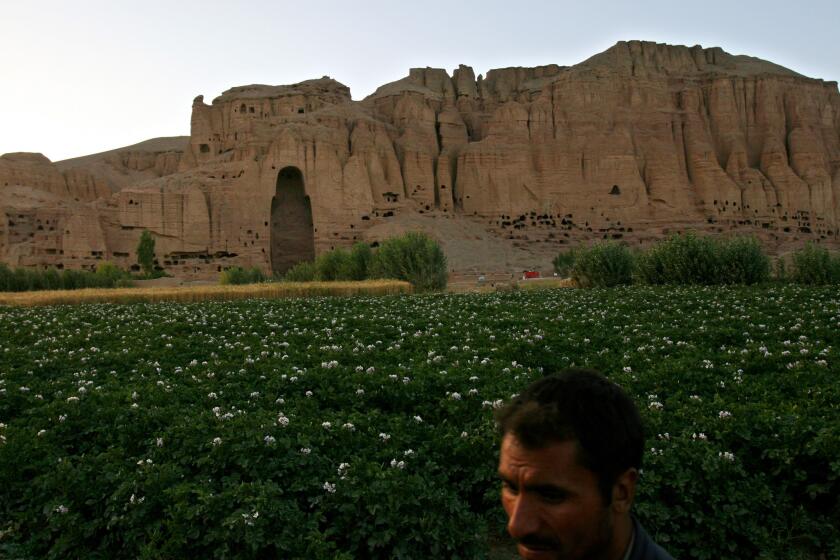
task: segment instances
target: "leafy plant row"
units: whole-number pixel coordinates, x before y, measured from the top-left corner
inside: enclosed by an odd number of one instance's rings
[[[771,259],[764,251],[758,239],[751,237],[718,238],[697,236],[690,232],[682,235],[675,235],[643,251],[633,251],[625,245],[614,242],[601,242],[590,247],[561,253],[553,260],[556,273],[570,275],[583,287],[625,285],[634,283],[679,285],[684,284],[716,285],[739,284],[751,285],[769,281],[772,275]],[[776,279],[804,284],[840,284],[840,254],[833,254],[823,247],[810,244],[792,254],[790,272],[783,258],[777,261]]]
[[[448,275],[446,258],[440,245],[428,236],[419,232],[409,232],[400,236],[385,239],[375,251],[366,243],[355,243],[349,251],[341,248],[326,252],[318,256],[314,262],[299,263],[285,274],[284,279],[288,281],[325,281],[379,279],[394,279],[409,281],[418,292],[440,290],[446,287]]]
[[[103,288],[126,287],[131,285],[131,276],[111,262],[101,262],[95,272],[90,271],[69,269],[59,270],[52,268],[44,270],[28,268],[17,268],[13,269],[0,262],[0,292],[18,292],[44,290],[69,290],[87,288]]]

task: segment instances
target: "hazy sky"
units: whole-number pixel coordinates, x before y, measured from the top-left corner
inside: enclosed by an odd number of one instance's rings
[[[203,93],[206,103],[230,87],[254,83],[287,84],[328,75],[349,86],[354,99],[361,99],[381,85],[407,75],[410,67],[427,66],[454,69],[461,63],[472,66],[477,74],[492,68],[549,64],[573,65],[621,40],[641,39],[674,44],[718,46],[733,54],[747,54],[769,60],[806,75],[833,81],[840,79],[840,45],[837,38],[840,7],[838,0],[765,0],[613,2],[603,0],[565,1],[426,0],[246,1],[145,0],[141,2],[78,0],[0,0],[0,154],[15,151],[39,151],[54,161],[120,147],[157,136],[188,135],[192,98]]]

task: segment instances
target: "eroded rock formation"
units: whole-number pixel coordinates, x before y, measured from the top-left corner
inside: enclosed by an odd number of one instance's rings
[[[450,75],[442,69],[412,69],[406,78],[383,86],[363,101],[352,101],[348,87],[326,77],[289,86],[247,86],[230,89],[207,105],[201,96],[194,100],[189,140],[163,141],[53,165],[41,155],[10,154],[0,157],[0,259],[14,264],[88,266],[107,258],[130,267],[141,230],[155,233],[160,264],[176,275],[209,277],[231,263],[279,271],[318,252],[362,240],[373,243],[386,231],[423,227],[431,233],[482,230],[491,242],[532,256],[535,266],[545,266],[561,246],[602,238],[619,238],[639,245],[672,231],[755,232],[776,252],[812,239],[835,246],[840,240],[840,100],[837,83],[808,78],[768,62],[713,49],[624,41],[576,66],[497,69],[476,77],[471,67],[461,66]],[[447,241],[452,269],[502,270],[525,261],[508,258],[482,266],[458,254],[456,239]],[[443,220],[469,222],[468,228],[440,228]]]

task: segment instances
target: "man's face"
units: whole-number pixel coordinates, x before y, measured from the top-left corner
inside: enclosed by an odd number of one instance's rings
[[[518,543],[519,555],[530,560],[573,560],[596,559],[605,557],[613,542],[613,511],[603,503],[596,475],[579,464],[577,458],[577,443],[573,441],[552,443],[541,449],[528,449],[522,446],[514,435],[508,433],[503,437],[498,474],[502,480],[502,503],[508,517],[507,531]]]

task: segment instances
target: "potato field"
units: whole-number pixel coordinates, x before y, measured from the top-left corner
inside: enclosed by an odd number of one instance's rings
[[[24,309],[0,307],[0,558],[40,559],[201,558],[484,558],[505,529],[496,471],[498,441],[492,410],[539,376],[573,365],[597,368],[629,391],[640,407],[648,436],[635,512],[653,537],[677,558],[734,559],[840,558],[840,289],[769,285],[760,287],[637,287],[610,289],[558,289],[487,294],[450,294],[186,303],[59,306]]]

